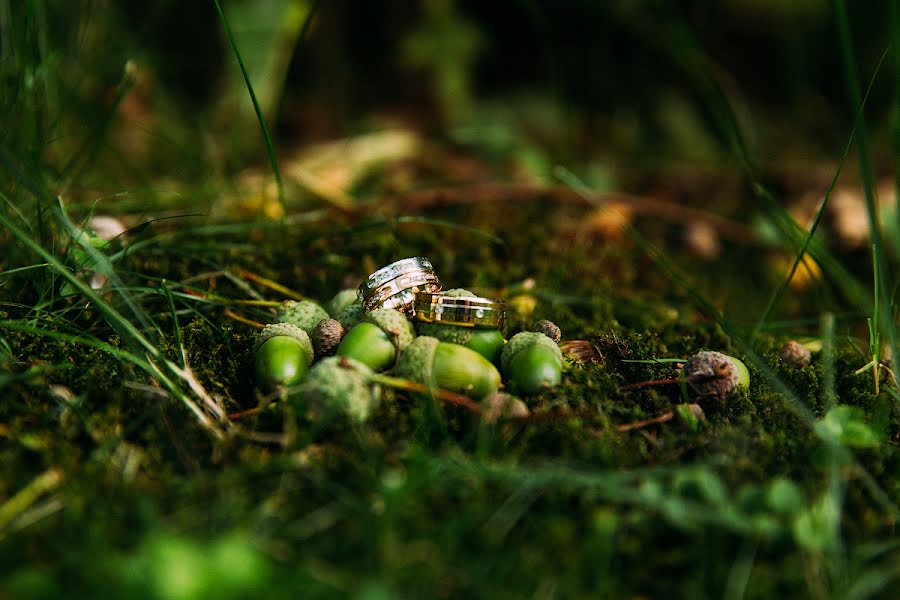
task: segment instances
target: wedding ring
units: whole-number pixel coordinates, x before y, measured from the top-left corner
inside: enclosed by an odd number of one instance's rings
[[[441,284],[429,260],[422,257],[414,257],[397,261],[372,273],[358,288],[357,294],[367,312],[380,308],[393,308],[405,313],[412,313],[414,309],[415,294],[420,291],[437,293],[441,290]]]
[[[432,264],[427,258],[421,257],[413,257],[396,261],[370,274],[364,282],[358,287],[357,294],[359,299],[364,301],[383,285],[388,282],[404,275],[415,272],[425,272],[434,275],[434,269]]]
[[[429,323],[440,323],[461,326],[491,328],[502,328],[505,317],[505,302],[474,296],[452,296],[427,292],[418,292],[415,297],[414,312],[416,319]]]
[[[393,308],[405,312],[412,312],[416,292],[438,292],[442,289],[440,282],[435,274],[421,271],[406,274],[385,283],[363,300],[363,307],[367,312],[379,308]]]

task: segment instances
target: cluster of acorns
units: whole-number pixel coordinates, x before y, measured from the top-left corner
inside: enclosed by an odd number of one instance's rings
[[[419,257],[400,260],[371,274],[357,290],[341,290],[325,308],[309,300],[284,302],[277,311],[276,322],[263,327],[255,343],[255,367],[257,384],[263,389],[291,388],[311,418],[330,418],[341,414],[360,423],[369,417],[380,399],[380,390],[375,373],[387,371],[394,377],[479,400],[495,395],[503,381],[506,389],[519,395],[531,395],[560,383],[563,359],[559,345],[560,329],[548,321],[538,321],[532,331],[516,333],[507,343],[502,334],[506,309],[503,301],[479,297],[464,288],[441,291],[441,284],[429,260]]]

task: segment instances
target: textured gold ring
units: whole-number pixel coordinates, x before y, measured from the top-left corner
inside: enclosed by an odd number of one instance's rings
[[[363,299],[363,306],[366,312],[380,308],[393,308],[411,314],[414,309],[415,296],[417,292],[439,292],[442,284],[433,272],[419,271],[405,274],[384,283],[373,291],[370,295]]]
[[[461,326],[491,328],[502,328],[505,317],[505,302],[501,301],[474,296],[451,296],[438,293],[420,292],[416,296],[414,306],[415,317],[419,320],[430,323],[441,323]]]
[[[370,274],[367,278],[359,287],[357,291],[357,295],[362,302],[374,294],[385,284],[402,276],[417,272],[424,272],[434,275],[434,269],[432,264],[427,258],[421,257],[412,257],[396,261]]]

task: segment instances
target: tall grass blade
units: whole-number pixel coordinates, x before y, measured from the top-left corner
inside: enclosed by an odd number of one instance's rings
[[[855,122],[837,168],[801,248],[787,276],[770,298],[764,311],[760,317],[753,334],[758,333],[786,290],[809,248],[821,222],[827,205],[851,150],[856,130]],[[862,99],[857,116],[861,115],[878,74],[888,54],[886,49],[879,61],[869,82],[865,95]]]
[[[846,6],[843,0],[832,0],[832,6],[838,31],[841,55],[843,62],[847,89],[855,116],[855,129],[857,133],[860,173],[863,186],[872,247],[873,274],[876,280],[876,294],[873,312],[873,320],[877,325],[880,321],[884,326],[893,356],[896,356],[896,329],[893,325],[892,306],[887,294],[890,279],[887,258],[885,254],[875,193],[874,173],[868,145],[868,138],[858,75]],[[877,361],[877,355],[872,358]],[[878,368],[876,363],[876,378]]]
[[[229,21],[226,16],[219,0],[213,0],[217,12],[233,52],[237,60],[264,138],[269,161],[272,169],[276,184],[278,201],[284,214],[286,214],[286,203],[284,186],[273,144],[260,103],[256,94],[240,51],[238,47]],[[311,21],[315,12],[314,6],[307,19],[307,23]],[[303,33],[308,25],[304,24]]]
[[[146,358],[137,363],[150,374],[155,377],[196,416],[201,424],[215,437],[220,439],[224,436],[221,430],[162,370],[159,365],[163,365],[170,371],[190,385],[192,381],[186,379],[177,367],[166,360],[158,348],[147,339],[133,323],[126,318],[60,262],[58,258],[32,239],[4,214],[0,211],[0,226],[4,227],[21,243],[48,263],[55,273],[62,277],[96,307],[112,328],[120,334],[122,338],[135,347],[136,351],[145,354]]]

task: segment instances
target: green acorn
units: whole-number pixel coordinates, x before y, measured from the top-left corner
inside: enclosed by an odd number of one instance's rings
[[[351,357],[365,364],[373,370],[378,371],[389,368],[394,364],[398,354],[415,338],[415,329],[404,314],[394,309],[376,309],[365,314],[364,319],[346,333],[337,348],[336,355]]]
[[[392,374],[396,376],[479,399],[496,392],[501,382],[500,374],[495,366],[480,354],[469,348],[454,343],[442,342],[435,337],[421,336],[411,342],[398,357]]]
[[[363,363],[348,357],[329,357],[318,362],[311,370],[298,391],[297,400],[311,419],[318,421],[344,416],[353,422],[362,423],[370,417],[380,400],[380,387],[370,384],[369,378],[373,375],[373,371]]]
[[[357,289],[353,288],[348,288],[340,291],[328,302],[327,307],[328,312],[333,318],[337,318],[344,309],[358,301]]]
[[[259,333],[255,342],[254,357],[256,380],[259,386],[269,391],[281,386],[292,386],[302,381],[308,370],[313,358],[313,348],[308,334],[302,329],[289,323],[273,323],[265,326]]]
[[[321,306],[314,302],[309,300],[293,301],[289,300],[282,303],[276,311],[276,321],[279,322],[292,324],[302,329],[309,335],[319,322],[329,317],[328,313]]]
[[[505,341],[502,334],[498,329],[488,328],[467,327],[437,322],[429,323],[419,321],[416,325],[419,335],[434,337],[443,342],[447,342],[465,346],[479,353],[493,363],[497,364]],[[461,288],[456,288],[441,293],[445,296],[476,296],[471,291]]]
[[[510,389],[523,395],[532,395],[558,384],[561,380],[562,356],[559,346],[543,333],[533,332],[520,332],[511,338],[504,348],[501,355],[501,368]]]

